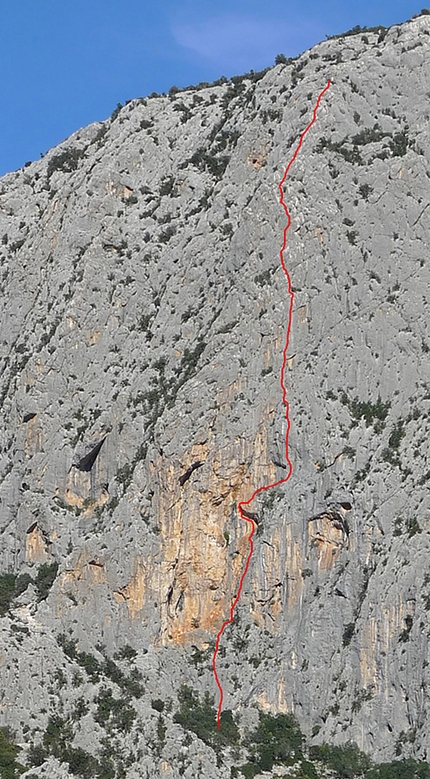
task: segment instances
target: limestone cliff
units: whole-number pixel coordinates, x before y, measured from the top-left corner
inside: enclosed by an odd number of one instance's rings
[[[182,748],[183,729],[173,718],[180,684],[216,696],[211,660],[215,637],[234,599],[248,550],[247,533],[236,507],[258,487],[285,476],[285,418],[279,382],[289,300],[279,257],[285,220],[276,188],[327,79],[333,81],[284,187],[292,222],[285,255],[295,295],[286,377],[291,424],[289,448],[293,471],[290,481],[253,501],[258,520],[255,548],[234,624],[224,632],[218,666],[227,708],[245,732],[257,709],[294,715],[312,743],[353,741],[374,759],[390,761],[396,755],[430,758],[428,639],[430,533],[428,444],[430,390],[428,285],[430,16],[424,15],[399,26],[337,37],[265,71],[129,103],[106,121],[80,130],[38,161],[0,179],[1,339],[0,559],[7,604],[1,622],[1,722],[13,728],[23,752],[38,745],[52,713],[75,722],[74,745],[97,756],[106,744],[100,702],[104,681],[128,690],[141,679],[128,730],[110,732],[110,742],[126,752],[126,777],[186,775],[230,777],[231,755],[215,766],[212,749],[197,738]],[[33,776],[73,776],[74,772],[52,754],[33,761]],[[157,713],[156,700],[166,705],[162,743],[156,747]]]

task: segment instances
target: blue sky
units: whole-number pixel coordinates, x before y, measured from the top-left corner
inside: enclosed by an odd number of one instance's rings
[[[277,53],[294,56],[330,35],[345,31],[354,26],[390,25],[406,20],[421,10],[424,0],[365,0],[349,3],[344,0],[251,0],[95,0],[2,0],[0,10],[1,47],[0,52],[1,119],[0,124],[0,175],[40,156],[80,127],[107,118],[118,103],[155,92],[166,92],[173,85],[180,87],[271,66]]]

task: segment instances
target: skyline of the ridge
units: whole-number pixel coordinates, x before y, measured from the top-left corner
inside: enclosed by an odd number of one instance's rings
[[[305,0],[299,6],[277,0],[267,0],[263,7],[257,0],[210,0],[203,5],[195,0],[184,0],[180,7],[172,0],[160,5],[130,0],[123,6],[116,0],[78,0],[71,6],[60,6],[53,0],[42,0],[36,5],[30,0],[20,0],[19,5],[8,5],[0,15],[3,33],[1,51],[3,116],[0,128],[0,175],[23,166],[25,162],[37,159],[81,127],[107,118],[119,103],[155,92],[167,92],[172,85],[182,87],[272,66],[277,54],[282,53],[289,57],[295,56],[329,36],[341,33],[355,26],[388,26],[405,21],[422,10],[413,0],[365,0],[358,5],[347,5],[337,0],[321,3]]]

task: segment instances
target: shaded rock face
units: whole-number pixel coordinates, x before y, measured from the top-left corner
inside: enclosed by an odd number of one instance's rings
[[[276,189],[327,79],[333,80],[284,186],[292,221],[285,256],[295,295],[286,377],[291,426],[288,448],[294,469],[289,482],[256,498],[251,507],[259,518],[254,551],[234,624],[224,632],[218,666],[227,708],[240,717],[254,707],[294,714],[314,742],[355,743],[378,760],[402,754],[424,759],[430,755],[428,710],[429,476],[430,337],[428,320],[429,132],[430,22],[426,15],[385,32],[329,40],[257,77],[131,102],[111,120],[82,129],[39,161],[0,180],[1,327],[0,342],[2,415],[0,461],[1,571],[36,577],[42,565],[60,564],[49,594],[38,600],[33,583],[13,601],[2,622],[1,719],[15,729],[23,746],[45,729],[49,711],[68,711],[81,692],[72,682],[75,666],[56,640],[61,634],[77,641],[77,651],[91,653],[101,644],[109,657],[131,644],[146,688],[135,707],[140,721],[156,727],[150,697],[174,701],[184,679],[198,692],[216,694],[210,659],[215,637],[235,597],[250,545],[236,506],[258,487],[285,478],[285,416],[279,382],[289,300],[279,257],[285,220]],[[175,761],[181,729],[169,716],[167,740],[159,755],[143,735],[129,775],[179,775]],[[99,725],[81,728],[75,742],[93,754],[104,735]],[[209,746],[200,747],[204,776],[230,776],[228,764],[214,767]],[[64,686],[48,688],[58,669],[66,669]],[[85,696],[98,689],[93,677],[85,680]],[[199,667],[191,658],[196,649],[207,658]],[[64,767],[50,765],[51,776],[63,776]],[[188,756],[197,776],[197,755]]]

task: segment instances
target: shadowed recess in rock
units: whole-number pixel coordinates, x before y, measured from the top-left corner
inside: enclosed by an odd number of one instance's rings
[[[204,462],[202,461],[197,461],[192,464],[179,478],[179,483],[182,487],[191,476],[194,471],[199,468],[203,466]]]
[[[90,472],[102,447],[103,444],[106,439],[106,435],[96,446],[92,448],[90,452],[80,459],[76,467],[81,471]]]

